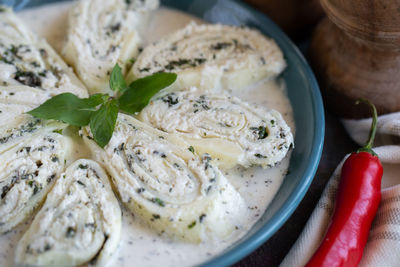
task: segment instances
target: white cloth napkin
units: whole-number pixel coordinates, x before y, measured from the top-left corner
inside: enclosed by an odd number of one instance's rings
[[[400,266],[400,112],[381,116],[378,119],[377,133],[374,150],[378,155],[383,164],[384,172],[382,184],[382,198],[378,211],[371,228],[368,241],[364,250],[363,256],[359,266]],[[334,172],[325,188],[317,205],[299,237],[281,264],[281,267],[301,267],[305,265],[318,247],[327,229],[333,210],[343,160],[338,166]],[[371,119],[364,119],[362,120],[342,120],[343,124],[353,140],[361,145],[365,144],[368,137],[371,123]]]

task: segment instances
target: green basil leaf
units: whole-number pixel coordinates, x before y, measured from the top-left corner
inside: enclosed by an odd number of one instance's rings
[[[122,94],[119,100],[120,109],[125,112],[134,114],[133,113],[141,111],[148,103],[153,96],[162,89],[172,84],[176,80],[177,76],[175,73],[158,73],[136,80],[130,84],[126,91]]]
[[[109,99],[109,95],[108,94],[104,94],[99,93],[91,95],[89,98],[86,98],[80,99],[86,102],[86,104],[92,107],[96,107],[101,104],[105,102]]]
[[[107,145],[111,138],[113,133],[118,115],[118,107],[117,100],[113,99],[105,103],[93,114],[90,120],[90,128],[93,135],[94,140],[99,146],[103,148]]]
[[[78,126],[83,126],[88,125],[91,116],[96,109],[97,106],[105,101],[107,96],[100,94],[96,94],[84,99],[79,98],[75,95],[71,93],[62,93],[48,100],[38,107],[26,113],[42,119],[53,119],[62,121],[71,125]]]
[[[127,86],[123,76],[122,71],[118,64],[116,64],[112,70],[110,78],[109,83],[111,90],[119,92],[123,92],[126,88]]]

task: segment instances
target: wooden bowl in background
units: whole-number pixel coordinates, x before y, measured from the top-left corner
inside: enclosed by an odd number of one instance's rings
[[[378,0],[321,0],[321,5],[325,10],[330,20],[326,19],[321,22],[316,29],[312,38],[309,52],[310,56],[310,62],[317,76],[326,106],[342,117],[354,118],[369,117],[370,113],[367,108],[362,108],[353,104],[359,98],[367,98],[376,105],[379,114],[383,114],[400,111],[400,1]]]

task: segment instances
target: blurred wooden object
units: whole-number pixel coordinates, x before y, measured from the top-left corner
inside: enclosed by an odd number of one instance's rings
[[[376,106],[380,114],[400,111],[400,0],[321,0],[321,4],[326,12],[329,19],[324,19],[318,26],[313,35],[310,47],[310,61],[320,83],[321,90],[324,96],[325,103],[337,114],[343,117],[356,118],[365,117],[369,115],[368,109],[353,105],[358,98],[365,98],[371,100]]]
[[[304,31],[317,23],[317,22],[324,14],[318,0],[245,0],[249,3],[266,14],[293,38],[303,37]]]

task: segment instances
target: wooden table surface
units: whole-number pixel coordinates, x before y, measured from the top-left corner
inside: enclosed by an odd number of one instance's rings
[[[278,266],[288,252],[291,247],[297,239],[320,197],[326,183],[336,167],[346,154],[355,150],[357,146],[349,137],[337,117],[326,110],[325,113],[326,124],[325,129],[325,139],[323,151],[320,163],[314,179],[307,193],[299,206],[286,223],[265,243],[255,251],[244,259],[233,266],[237,267],[270,266]]]

